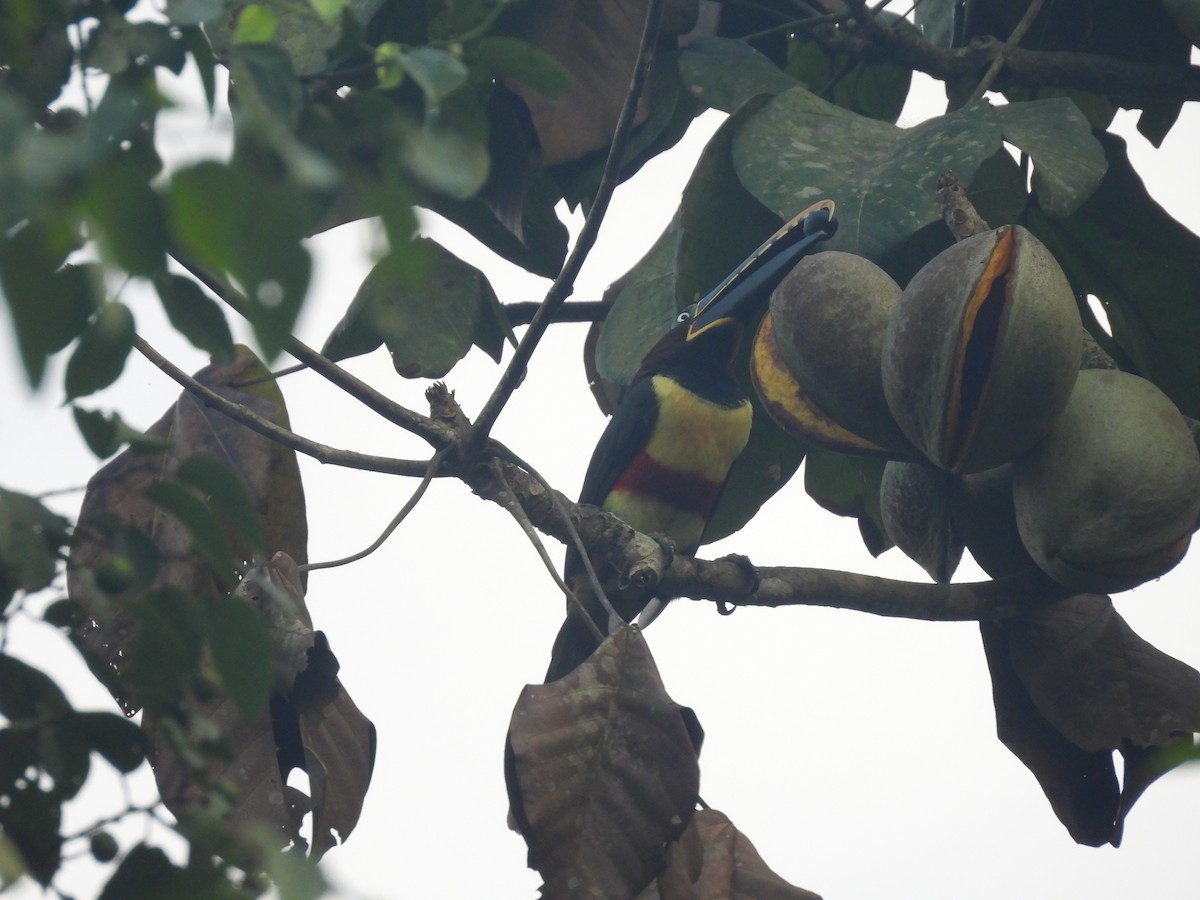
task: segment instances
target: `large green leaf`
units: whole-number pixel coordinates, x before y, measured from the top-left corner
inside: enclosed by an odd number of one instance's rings
[[[1034,160],[1033,185],[1040,208],[1050,216],[1067,217],[1093,194],[1099,185],[1107,166],[1103,147],[1092,133],[1090,124],[1074,102],[1066,98],[1054,98],[1036,102],[1014,103],[997,108],[996,113],[1001,123],[1004,140],[1019,147]]]
[[[613,301],[605,320],[595,350],[596,369],[603,378],[618,385],[626,386],[633,377],[646,353],[671,325],[679,308],[675,297],[676,257],[680,235],[677,222],[672,222],[644,257],[617,283]]]
[[[906,103],[913,74],[912,69],[888,60],[864,58],[860,55],[838,50],[830,41],[817,40],[810,35],[800,32],[788,42],[787,71],[821,96],[839,106],[868,117],[894,123],[899,117]],[[919,35],[918,29],[905,19],[894,13],[883,10],[876,14],[877,21],[894,31],[900,32],[910,37]]]
[[[801,87],[778,95],[747,121],[733,141],[734,164],[743,186],[784,218],[825,196],[836,200],[841,227],[829,246],[878,260],[924,227],[940,221],[942,208],[935,192],[938,177],[949,170],[965,184],[970,184],[983,163],[1001,150],[1007,124],[1029,148],[1060,208],[1066,210],[1094,187],[1098,164],[1086,121],[1060,99],[1027,103],[1019,112],[1005,113],[981,102],[905,130],[854,114],[824,102]],[[1048,139],[1046,133],[1056,129],[1071,140]]]
[[[1105,306],[1119,352],[1131,367],[1156,383],[1189,417],[1200,417],[1200,302],[1195,289],[1200,282],[1200,239],[1168,214],[1150,195],[1128,160],[1123,140],[1107,134],[1101,137],[1108,157],[1108,170],[1097,192],[1067,219],[1053,219],[1031,207],[1024,222],[1047,245],[1065,271],[1077,295],[1095,294]]]
[[[808,454],[805,469],[805,488],[809,495],[824,508],[838,515],[855,518],[858,522],[860,534],[867,549],[875,557],[892,546],[883,522],[880,506],[880,485],[886,461],[881,459],[850,456],[813,447]]]
[[[320,215],[320,197],[304,192],[295,183],[246,159],[236,159],[229,166],[209,161],[176,172],[168,190],[171,226],[184,248],[208,268],[231,273],[241,285],[250,304],[246,312],[265,355],[273,359],[289,337],[307,291],[312,259],[300,241]]]
[[[764,94],[772,96],[797,86],[797,80],[779,69],[769,58],[740,40],[704,36],[691,43],[679,52],[679,70],[683,83],[691,93],[708,106],[732,113],[750,98]]]
[[[29,592],[48,586],[56,573],[60,550],[67,542],[68,521],[48,510],[37,500],[30,496],[0,488],[0,612],[4,609],[17,590]]]
[[[72,400],[110,385],[121,375],[127,357],[132,348],[135,331],[133,316],[128,307],[118,302],[107,302],[102,304],[81,334],[79,341],[67,364],[64,379],[67,400]]]
[[[310,76],[324,71],[328,65],[327,55],[338,47],[343,37],[342,19],[338,16],[323,16],[317,6],[309,0],[259,0],[254,5],[270,12],[275,27],[263,38],[286,51],[297,74],[301,76]],[[219,55],[226,56],[234,45],[238,16],[227,16],[220,27],[208,29],[213,46]],[[358,22],[365,23],[384,5],[384,0],[345,0],[344,7]],[[203,7],[196,12],[185,7],[179,12],[192,22],[208,13]]]
[[[406,260],[393,254],[383,258],[366,277],[342,319],[327,340],[322,352],[336,360],[371,351],[386,343],[398,373],[406,377],[441,378],[476,344],[498,362],[505,338],[512,338],[501,305],[485,275],[431,240],[422,238],[419,242],[432,262],[427,271],[419,275],[410,270]]]

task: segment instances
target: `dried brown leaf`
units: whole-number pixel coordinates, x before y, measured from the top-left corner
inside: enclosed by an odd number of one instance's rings
[[[646,11],[647,0],[597,3],[564,0],[531,4],[519,36],[554,59],[572,78],[572,86],[553,101],[516,81],[507,84],[527,104],[540,143],[544,165],[554,165],[572,161],[607,146],[612,139],[637,58]],[[649,90],[642,93],[635,121],[639,125],[649,116]]]
[[[542,873],[546,897],[615,897],[636,895],[662,869],[664,845],[682,833],[694,810],[698,788],[698,740],[689,726],[695,718],[668,697],[643,637],[636,629],[622,628],[570,675],[550,684],[525,686],[513,713],[506,750],[506,772],[513,815],[528,844],[530,865]]]
[[[715,810],[705,809],[697,812],[685,832],[667,851],[666,866],[658,879],[639,895],[638,900],[768,900],[821,900],[819,895],[787,883],[766,865],[749,839],[736,828],[725,815]]]
[[[1099,846],[1120,841],[1118,818],[1120,791],[1110,751],[1084,751],[1063,737],[1037,709],[1013,667],[1008,655],[1008,637],[1003,623],[981,622],[981,632],[992,681],[998,738],[1036,777],[1056,815],[1076,842],[1090,846]]]
[[[312,631],[296,563],[284,554],[275,554],[257,591],[246,592],[265,618],[276,652],[277,688],[266,711],[252,724],[247,723],[231,702],[221,694],[194,698],[188,705],[189,721],[206,723],[185,736],[172,719],[161,722],[147,711],[142,722],[148,736],[147,752],[165,805],[177,818],[185,819],[203,810],[209,786],[225,780],[234,787],[233,809],[227,819],[237,831],[250,831],[265,826],[278,835],[281,844],[300,843],[299,826],[305,814],[313,812],[312,855],[317,858],[348,836],[357,822],[372,774],[375,750],[375,727],[359,710],[337,678],[339,666],[323,633]],[[309,775],[310,796],[287,786],[287,776],[296,767]],[[226,752],[224,759],[196,751],[214,734],[223,741]],[[265,581],[273,590],[261,589]]]
[[[1200,731],[1200,673],[1139,637],[1115,610],[1108,596],[1078,595],[1016,618],[1007,624],[1011,663],[1038,709],[1068,740],[1085,750],[1115,749],[1127,742],[1140,747],[1164,747],[1180,734]]]
[[[176,588],[199,598],[225,593],[208,560],[193,550],[191,536],[181,522],[165,514],[142,492],[154,482],[172,476],[183,460],[197,453],[212,455],[237,471],[259,514],[267,548],[285,552],[300,563],[307,559],[307,532],[304,495],[295,453],[208,407],[186,391],[147,433],[169,443],[168,451],[150,456],[128,448],[99,470],[88,483],[76,530],[77,545],[67,574],[70,597],[81,605],[91,621],[83,633],[91,648],[116,669],[125,668],[134,634],[134,616],[126,607],[110,604],[91,582],[89,572],[110,557],[109,539],[112,523],[138,528],[153,541],[162,559],[153,588]],[[233,361],[224,365],[211,365],[194,374],[197,381],[281,426],[289,425],[283,397],[274,381],[268,380],[245,388],[234,386],[267,374],[263,366],[249,349],[239,346]],[[120,698],[128,713],[137,707],[129,698]]]

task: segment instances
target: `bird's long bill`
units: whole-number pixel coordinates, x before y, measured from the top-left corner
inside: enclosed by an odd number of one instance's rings
[[[761,245],[712,291],[697,303],[687,334],[688,341],[716,325],[730,320],[747,321],[778,285],[794,265],[817,244],[833,235],[837,228],[832,200],[822,200],[793,217]]]

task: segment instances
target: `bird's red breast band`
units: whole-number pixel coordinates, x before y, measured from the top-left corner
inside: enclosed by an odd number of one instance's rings
[[[659,502],[667,502],[680,512],[707,518],[715,505],[721,490],[721,484],[691,473],[669,468],[644,451],[637,455],[614,485],[613,490],[621,493],[645,495]]]

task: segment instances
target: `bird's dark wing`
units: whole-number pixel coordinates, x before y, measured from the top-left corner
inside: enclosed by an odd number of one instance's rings
[[[587,470],[578,502],[601,506],[617,481],[640,451],[647,446],[656,425],[658,404],[650,378],[636,381],[622,399],[595,447]]]

